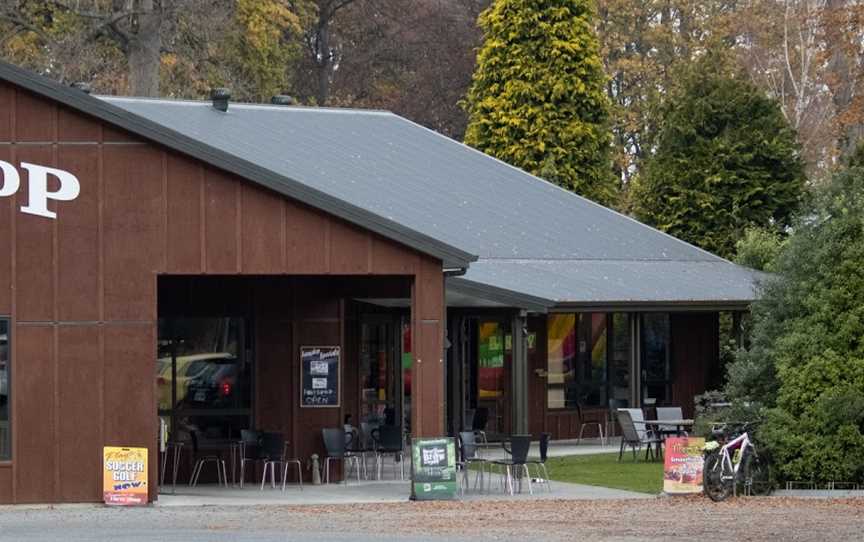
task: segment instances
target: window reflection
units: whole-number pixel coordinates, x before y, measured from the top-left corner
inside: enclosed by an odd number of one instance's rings
[[[573,409],[583,407],[607,407],[610,398],[620,400],[618,404],[624,406],[620,401],[626,401],[629,396],[630,376],[630,330],[628,314],[594,313],[551,314],[548,318],[547,404],[549,409]]]
[[[159,357],[157,361],[157,389],[160,414],[169,422],[172,438],[183,440],[194,430],[201,439],[231,439],[239,437],[239,431],[250,427],[252,366],[244,357],[245,321],[241,318],[175,318],[159,320]]]

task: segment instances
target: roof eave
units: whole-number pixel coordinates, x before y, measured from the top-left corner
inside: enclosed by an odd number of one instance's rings
[[[554,301],[511,290],[484,284],[460,277],[447,277],[446,288],[464,295],[475,297],[499,303],[506,306],[524,309],[531,312],[546,312],[551,307],[555,305]]]
[[[278,174],[196,140],[74,88],[63,86],[47,78],[5,62],[0,61],[0,78],[41,96],[50,99],[150,140],[264,186],[281,194],[441,260],[444,267],[468,267],[470,263],[477,260],[477,256],[327,194],[290,178]]]

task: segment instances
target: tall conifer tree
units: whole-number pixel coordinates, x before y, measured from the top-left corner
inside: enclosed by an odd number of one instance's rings
[[[750,227],[769,227],[780,231],[788,224],[801,199],[804,185],[804,172],[795,132],[783,116],[778,102],[768,97],[745,78],[730,71],[721,55],[711,55],[694,65],[689,73],[684,74],[682,88],[675,89],[658,114],[661,125],[654,154],[648,158],[633,191],[634,208],[639,219],[673,235],[724,257],[733,257],[736,244]]]
[[[593,28],[595,8],[591,0],[496,0],[478,19],[485,37],[477,59],[477,65],[465,103],[470,118],[465,137],[466,143],[486,153],[600,203],[609,204],[615,201],[617,184],[612,174],[610,156],[611,133],[608,126],[609,104],[604,90],[605,78],[599,53],[599,44]]]

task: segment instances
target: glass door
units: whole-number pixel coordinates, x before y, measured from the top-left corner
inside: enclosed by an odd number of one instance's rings
[[[399,356],[401,339],[399,321],[390,317],[375,316],[361,316],[360,347],[360,403],[359,422],[375,425],[398,425],[401,420],[402,408],[402,376],[401,371],[402,361]]]

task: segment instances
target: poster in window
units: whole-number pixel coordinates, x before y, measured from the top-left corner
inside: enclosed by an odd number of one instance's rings
[[[340,407],[340,372],[339,367],[341,356],[341,350],[339,346],[305,346],[300,348],[301,366],[301,407],[315,408]]]

